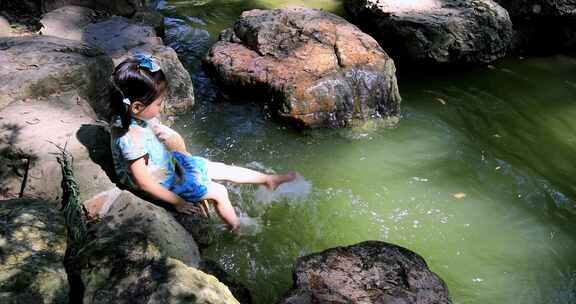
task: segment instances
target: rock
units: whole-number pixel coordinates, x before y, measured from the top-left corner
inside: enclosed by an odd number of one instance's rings
[[[51,95],[67,92],[75,92],[81,98],[87,101],[95,111],[102,116],[108,116],[108,94],[109,78],[112,72],[112,63],[108,57],[99,50],[86,44],[75,41],[45,36],[0,38],[0,100],[0,111],[14,101],[47,97]]]
[[[11,31],[9,22],[2,16],[0,16],[0,37],[6,37],[11,35]]]
[[[160,13],[148,8],[143,9],[138,11],[133,15],[131,19],[139,23],[153,27],[155,31],[158,36],[163,37],[165,32],[164,20],[164,16]]]
[[[252,297],[250,291],[241,283],[227,273],[215,262],[208,260],[203,260],[200,265],[199,269],[205,273],[211,275],[215,277],[221,282],[229,288],[231,292],[238,301],[243,304],[248,304],[252,303]]]
[[[112,235],[123,234],[133,231],[143,233],[147,236],[147,240],[153,243],[161,251],[163,255],[177,259],[192,267],[198,267],[200,260],[200,256],[197,245],[191,235],[165,210],[136,196],[132,193],[115,188],[104,193],[104,198],[97,196],[93,199],[85,202],[85,205],[92,205],[91,201],[97,200],[104,201],[97,213],[100,218],[98,222],[93,227],[95,238],[104,240],[108,238]]]
[[[68,303],[68,295],[69,287],[63,262],[66,248],[66,237],[64,221],[54,202],[29,199],[15,199],[0,202],[0,302],[10,304],[60,304]]]
[[[573,29],[576,25],[576,2],[572,1],[530,0],[494,0],[507,9],[512,19],[515,32],[513,47],[513,52],[518,53],[554,54],[556,53],[576,49],[576,34]]]
[[[75,178],[79,185],[81,201],[87,199],[104,190],[113,187],[110,169],[105,170],[93,159],[95,151],[93,147],[83,144],[89,141],[86,137],[93,136],[93,141],[99,138],[90,133],[78,134],[78,130],[85,126],[96,125],[95,115],[90,113],[90,106],[83,100],[73,93],[69,93],[40,100],[17,101],[0,111],[0,159],[2,164],[8,169],[0,173],[0,197],[7,198],[18,197],[26,170],[26,159],[30,160],[26,185],[24,191],[25,196],[44,197],[53,200],[58,200],[61,195],[61,168],[54,155],[59,152],[57,146],[65,147],[74,157],[73,167]],[[109,145],[109,141],[103,144]]]
[[[95,21],[97,17],[96,12],[88,8],[76,6],[66,6],[54,10],[44,14],[40,21],[43,26],[41,32],[42,35],[59,37],[61,38],[82,41],[84,28],[89,24]]]
[[[73,262],[76,268],[80,270],[81,278],[85,288],[83,304],[134,303],[143,303],[154,304],[167,303],[171,304],[184,303],[229,304],[238,303],[226,286],[212,276],[208,275],[197,269],[187,266],[180,261],[163,255],[161,251],[154,243],[149,241],[146,234],[130,230],[110,237],[97,239],[87,244],[80,254]]]
[[[376,41],[340,17],[320,10],[301,8],[289,8],[270,10],[255,10],[244,12],[234,26],[224,31],[205,59],[205,65],[224,86],[248,93],[251,98],[259,97],[269,101],[268,105],[273,114],[303,127],[338,127],[349,126],[370,118],[391,117],[398,115],[400,100],[395,74],[395,64],[380,47]]]
[[[0,38],[0,87],[3,93],[0,97],[0,158],[3,169],[0,173],[0,198],[16,198],[24,185],[23,195],[41,197],[52,200],[58,200],[61,194],[61,169],[54,154],[59,152],[58,146],[67,148],[74,158],[73,169],[80,188],[80,198],[85,199],[111,187],[112,183],[105,172],[91,159],[90,152],[77,136],[77,130],[84,125],[95,124],[98,117],[107,116],[108,102],[107,90],[109,76],[112,72],[112,60],[100,51],[85,44],[74,41],[52,37],[33,36],[27,37]],[[93,108],[101,114],[95,114]]]
[[[162,39],[156,36],[155,30],[149,26],[143,25],[122,17],[113,17],[108,20],[92,24],[86,27],[84,38],[87,42],[98,46],[105,50],[106,53],[110,55],[117,65],[127,57],[137,53],[145,53],[153,56],[159,59],[160,65],[165,73],[167,78],[169,91],[164,111],[166,115],[170,115],[187,112],[194,104],[194,95],[192,83],[189,73],[183,66],[174,50],[162,44]]]
[[[364,29],[375,37],[383,48],[396,60],[412,64],[461,63],[471,64],[488,63],[504,56],[512,40],[513,33],[510,18],[506,10],[491,0],[427,0],[406,2],[386,0],[347,0],[343,3],[350,16]]]
[[[306,256],[298,259],[294,275],[294,286],[287,296],[280,301],[281,304],[312,303],[406,303],[427,303],[432,304],[451,303],[447,288],[442,279],[428,269],[427,265],[423,258],[414,252],[398,246],[378,241],[368,241],[347,247],[336,247],[323,252]]]
[[[97,10],[103,10],[113,15],[126,16],[132,16],[137,11],[145,7],[144,1],[140,0],[43,0],[43,11],[48,12],[63,7],[72,5],[85,7]]]

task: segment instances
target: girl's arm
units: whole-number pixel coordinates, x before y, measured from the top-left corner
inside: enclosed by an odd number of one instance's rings
[[[128,162],[128,166],[132,174],[135,184],[142,190],[150,195],[154,198],[172,204],[178,212],[189,214],[192,214],[193,210],[195,209],[193,205],[188,203],[179,196],[160,185],[157,181],[153,179],[147,169],[144,156]]]

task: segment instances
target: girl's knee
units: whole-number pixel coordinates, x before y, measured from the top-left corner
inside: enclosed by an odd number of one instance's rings
[[[227,188],[223,185],[215,182],[211,182],[208,187],[208,191],[206,195],[207,198],[212,199],[217,199],[215,200],[228,196],[228,192]]]

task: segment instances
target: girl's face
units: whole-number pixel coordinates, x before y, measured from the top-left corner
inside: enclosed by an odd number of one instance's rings
[[[133,116],[139,119],[144,120],[148,120],[158,116],[161,111],[162,107],[162,103],[164,98],[164,94],[155,100],[150,104],[147,106],[145,106],[141,103],[137,102],[135,102],[140,104],[134,104]]]

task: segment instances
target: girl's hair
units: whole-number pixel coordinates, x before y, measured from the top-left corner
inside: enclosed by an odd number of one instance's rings
[[[150,57],[139,55],[132,58],[126,59],[115,68],[113,76],[113,81],[116,91],[112,96],[111,103],[112,115],[119,115],[121,119],[123,128],[126,129],[130,126],[130,114],[128,110],[129,105],[127,102],[131,103],[137,100],[147,106],[165,93],[167,87],[165,75],[155,64],[153,69]]]

